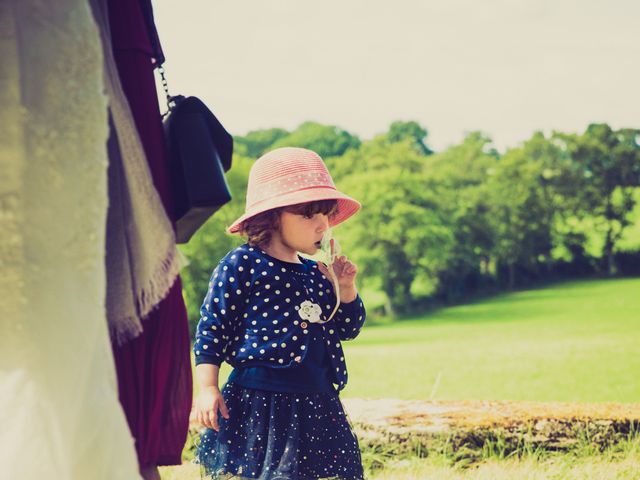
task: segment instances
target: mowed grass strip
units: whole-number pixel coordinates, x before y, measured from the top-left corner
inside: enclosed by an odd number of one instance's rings
[[[367,478],[378,480],[418,480],[427,479],[450,480],[511,480],[515,479],[542,480],[591,479],[606,480],[638,480],[640,476],[638,472],[640,465],[640,453],[636,450],[612,459],[605,456],[593,456],[582,458],[574,458],[569,455],[557,455],[544,459],[532,457],[521,459],[490,459],[467,469],[452,467],[447,458],[417,458],[389,464],[384,470],[372,472]],[[192,463],[186,463],[180,466],[160,467],[161,480],[200,480],[200,468]]]
[[[591,479],[606,480],[638,480],[640,476],[637,471],[640,464],[640,456],[636,453],[631,453],[620,459],[611,460],[601,456],[574,459],[566,455],[558,455],[549,459],[540,460],[536,458],[516,459],[496,459],[483,462],[469,469],[455,468],[437,460],[425,459],[416,459],[392,465],[381,471],[373,474],[371,478],[377,480],[418,480],[427,479],[450,480],[512,480],[516,479],[541,480]]]
[[[355,341],[344,342],[350,378],[343,395],[348,397],[459,400],[477,399],[598,402],[640,402],[640,278],[567,282],[543,288],[506,294],[472,304],[442,309],[421,317],[383,326],[366,327]]]
[[[588,280],[563,283],[544,288],[505,294],[471,304],[441,309],[419,317],[381,326],[365,327],[358,338],[344,343],[350,381],[343,393],[344,397],[458,400],[511,400],[605,402],[640,402],[640,278],[626,279]],[[221,385],[232,369],[225,362],[220,374]]]

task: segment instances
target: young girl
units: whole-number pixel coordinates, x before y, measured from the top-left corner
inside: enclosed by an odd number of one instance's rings
[[[357,267],[345,257],[338,257],[329,271],[324,265],[301,257],[297,253],[316,254],[328,230],[356,213],[360,204],[337,190],[321,158],[314,151],[298,148],[280,148],[266,154],[256,161],[249,175],[245,214],[229,227],[229,232],[247,235],[249,242],[228,253],[214,270],[201,310],[194,348],[200,392],[196,400],[196,419],[208,429],[202,434],[197,455],[205,473],[216,479],[231,478],[311,480],[324,479],[356,480],[364,478],[358,444],[337,394],[347,384],[347,372],[341,341],[356,338],[365,320],[365,309],[355,287]],[[218,387],[219,366],[224,360],[235,367],[221,393]]]

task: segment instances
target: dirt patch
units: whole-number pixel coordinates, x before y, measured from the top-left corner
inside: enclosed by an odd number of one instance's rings
[[[364,447],[375,450],[384,450],[384,445],[396,445],[395,454],[417,452],[440,451],[454,456],[462,455],[472,461],[483,455],[491,454],[508,455],[539,450],[557,450],[566,451],[579,448],[600,451],[638,435],[640,431],[640,404],[592,403],[559,403],[480,401],[420,401],[383,399],[378,400],[344,399],[345,408]]]
[[[612,423],[633,421],[640,422],[640,404],[600,403],[559,403],[488,401],[427,401],[382,399],[378,400],[344,399],[343,403],[353,423],[375,426],[386,426],[390,428],[417,428],[432,431],[448,431],[454,429],[500,426],[505,427],[520,424],[539,423],[543,425],[545,421],[601,422]]]

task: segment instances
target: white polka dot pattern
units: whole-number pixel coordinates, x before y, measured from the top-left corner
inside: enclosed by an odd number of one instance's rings
[[[194,348],[196,364],[207,363],[219,365],[224,361],[235,367],[244,366],[290,366],[303,361],[308,350],[310,337],[306,322],[301,322],[297,311],[304,302],[316,299],[303,291],[302,286],[318,286],[330,300],[320,307],[323,316],[330,315],[335,297],[329,283],[315,267],[308,270],[303,265],[289,264],[272,259],[259,249],[250,247],[246,243],[227,254],[214,271],[201,310],[201,317],[197,327]],[[332,364],[330,369],[335,370],[339,390],[345,387],[348,378],[341,341],[356,338],[366,318],[364,306],[359,297],[353,302],[342,305],[332,320],[324,324],[323,334],[327,341],[327,350]],[[348,319],[359,319],[347,323]]]
[[[279,479],[302,480],[323,479],[364,480],[361,456],[357,438],[352,430],[337,393],[323,394],[281,393],[249,389],[230,383],[221,391],[229,411],[229,419],[220,418],[220,431],[206,429],[202,435],[197,447],[196,460],[203,468],[208,479],[244,479],[275,480]]]

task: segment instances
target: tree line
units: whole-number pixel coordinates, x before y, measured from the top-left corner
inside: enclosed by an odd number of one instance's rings
[[[191,321],[195,323],[211,270],[226,253],[243,240],[226,234],[223,229],[243,212],[247,178],[253,161],[266,151],[285,145],[311,148],[324,158],[338,187],[364,204],[360,214],[334,230],[345,252],[359,265],[362,293],[378,299],[370,304],[385,314],[396,315],[418,310],[432,303],[453,303],[481,293],[507,290],[547,280],[588,275],[640,274],[640,189],[640,129],[626,128],[615,130],[606,124],[591,124],[580,135],[557,132],[547,135],[537,132],[520,145],[500,153],[493,147],[491,139],[479,132],[469,133],[462,142],[436,153],[428,145],[428,130],[414,121],[392,123],[387,132],[365,141],[341,128],[307,121],[293,131],[277,128],[256,131],[235,138],[234,165],[226,177],[235,199],[213,216],[182,250],[191,262],[183,271],[184,289]]]

